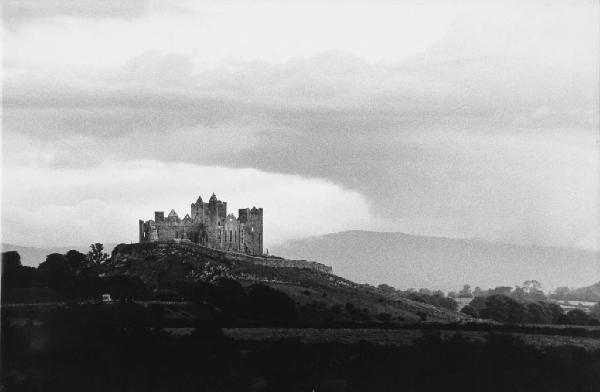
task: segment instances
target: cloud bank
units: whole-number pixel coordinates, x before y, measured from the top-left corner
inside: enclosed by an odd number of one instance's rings
[[[268,52],[282,45],[260,28],[245,24],[248,43],[228,31],[245,12],[254,23],[262,22],[260,11],[234,3],[224,8],[202,6],[177,17],[150,10],[132,20],[83,22],[75,17],[70,23],[48,26],[46,22],[32,21],[9,33],[5,64],[3,161],[16,172],[30,163],[58,179],[74,170],[109,170],[132,172],[131,163],[152,160],[173,168],[230,168],[229,176],[253,168],[253,178],[302,179],[306,190],[293,188],[313,203],[317,200],[329,209],[344,211],[347,194],[362,200],[350,203],[361,212],[351,221],[318,213],[299,229],[276,239],[351,228],[366,228],[451,237],[474,237],[495,241],[598,249],[598,207],[598,15],[595,4],[570,7],[532,3],[505,6],[464,6],[447,18],[440,15],[441,5],[400,13],[401,9],[354,4],[346,10],[330,5],[317,9],[330,19],[338,13],[340,32],[322,32],[325,16],[318,17],[314,24],[324,43],[313,43],[313,34],[288,22],[288,12],[266,3],[260,6],[281,18],[264,23],[279,30],[288,43],[279,55]],[[39,40],[26,41],[34,31],[65,38],[76,27],[91,41],[87,48],[67,37],[58,49],[64,57],[45,56]],[[93,34],[109,27],[124,37],[122,45],[115,41],[106,60],[95,61],[107,43]],[[131,31],[145,32],[160,20],[164,35],[172,38],[174,50],[165,50],[163,38],[145,40]],[[408,31],[419,35],[418,23],[440,24],[411,44],[405,27],[394,29],[394,17],[407,21]],[[110,196],[122,188],[110,182],[97,198],[108,212],[119,203]],[[379,21],[383,25],[352,40],[351,25]],[[29,209],[11,192],[3,192],[3,200],[25,213]],[[287,210],[296,208],[287,192],[275,197]],[[222,28],[198,16],[202,10],[224,23]],[[148,205],[167,204],[148,188]],[[319,184],[330,184],[332,193],[312,195]],[[186,186],[176,192],[187,199],[198,193]],[[8,219],[4,231],[27,232]],[[296,11],[308,18],[316,9],[297,7]],[[365,37],[377,47],[367,48],[357,44]],[[215,184],[232,190],[213,176],[208,177]],[[200,33],[211,32],[212,42]],[[74,208],[85,201],[72,200]]]

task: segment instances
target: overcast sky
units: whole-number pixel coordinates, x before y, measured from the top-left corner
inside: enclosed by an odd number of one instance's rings
[[[182,217],[199,194],[207,199],[213,191],[234,210],[255,205],[265,209],[265,246],[285,240],[350,229],[360,229],[599,250],[599,9],[596,1],[553,2],[515,1],[436,1],[416,2],[338,1],[188,2],[129,0],[4,0],[3,7],[2,241],[21,245],[48,246],[137,241],[137,219],[151,219],[154,211],[175,209]]]

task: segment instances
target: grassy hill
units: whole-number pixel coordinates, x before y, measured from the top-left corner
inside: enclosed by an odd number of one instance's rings
[[[338,276],[311,269],[280,267],[276,268],[257,264],[238,258],[226,253],[212,250],[201,256],[185,247],[172,244],[162,246],[158,244],[123,244],[116,247],[109,262],[104,268],[104,275],[128,275],[140,277],[148,286],[155,287],[172,285],[176,282],[188,282],[211,281],[219,277],[231,278],[246,286],[256,283],[261,283],[286,293],[297,305],[308,322],[313,317],[325,314],[333,316],[339,321],[362,319],[367,320],[379,319],[383,320],[413,322],[425,319],[429,321],[454,321],[465,319],[464,315],[400,297],[387,295],[372,287],[358,284]]]

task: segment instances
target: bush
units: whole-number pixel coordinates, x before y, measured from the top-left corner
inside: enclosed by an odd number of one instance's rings
[[[461,309],[461,313],[463,313],[470,316],[475,318],[479,318],[479,314],[477,310],[471,306],[470,305],[466,305]]]
[[[590,310],[590,316],[595,318],[600,319],[600,302],[595,303]]]
[[[486,318],[505,323],[525,323],[542,324],[569,323],[563,314],[562,308],[556,304],[543,301],[534,301],[518,300],[510,296],[499,294],[486,297],[475,297],[469,305],[472,308],[478,313],[480,318]]]
[[[506,323],[519,323],[526,322],[526,317],[527,313],[525,305],[512,298],[505,295],[498,294],[489,296],[485,300],[485,308],[480,311],[480,317]]]
[[[566,323],[570,325],[588,325],[590,321],[590,317],[582,310],[580,309],[573,309],[566,313]]]

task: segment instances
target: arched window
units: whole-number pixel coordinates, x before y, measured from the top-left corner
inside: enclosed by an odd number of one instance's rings
[[[229,242],[232,242],[232,232],[230,229],[229,234]]]

